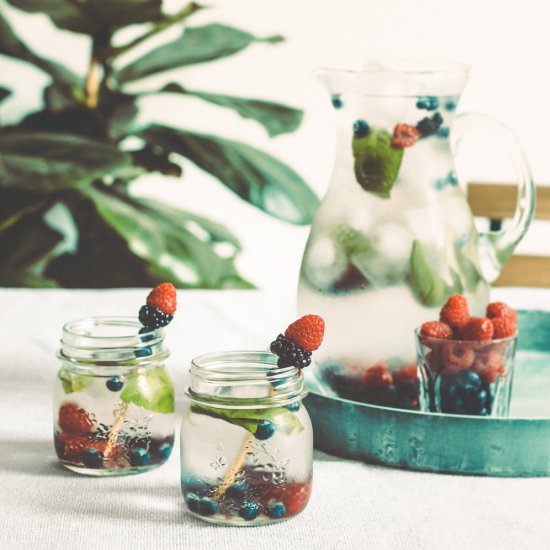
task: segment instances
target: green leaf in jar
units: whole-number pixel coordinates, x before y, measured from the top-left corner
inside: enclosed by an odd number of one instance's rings
[[[410,262],[410,285],[417,298],[424,304],[428,306],[433,306],[442,305],[446,298],[454,293],[463,293],[463,287],[459,275],[454,271],[452,271],[453,285],[448,285],[440,275],[433,268],[426,256],[420,241],[416,240],[413,243]]]
[[[352,142],[352,150],[354,158],[354,171],[357,182],[367,191],[372,193],[381,198],[388,198],[399,173],[404,149],[392,146],[392,135],[384,129],[371,128],[367,136],[359,137],[354,135]]]
[[[167,414],[174,412],[174,390],[172,381],[168,373],[164,367],[133,373],[127,376],[124,386],[120,396],[122,401],[129,404],[132,403],[138,406],[155,412]]]
[[[65,394],[69,394],[75,392],[83,391],[91,382],[92,378],[87,376],[79,375],[69,372],[65,370],[61,370],[59,374],[63,389]]]
[[[216,418],[224,420],[230,423],[241,427],[252,433],[256,431],[260,420],[268,420],[273,424],[276,430],[285,434],[289,434],[296,430],[303,431],[303,426],[296,415],[283,407],[247,409],[230,409],[210,407],[205,405],[193,404],[190,411],[199,414],[204,414]]]

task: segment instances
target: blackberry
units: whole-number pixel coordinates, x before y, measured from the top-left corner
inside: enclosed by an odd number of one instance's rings
[[[165,326],[169,324],[173,319],[173,315],[164,313],[156,308],[152,308],[144,304],[139,311],[139,320],[143,325],[151,330],[157,329]]]
[[[443,121],[441,114],[437,112],[431,117],[426,117],[417,123],[416,128],[419,130],[423,137],[429,136],[437,132]]]
[[[370,132],[370,128],[368,124],[365,120],[361,119],[359,119],[354,122],[353,127],[353,132],[355,136],[359,138],[367,136]]]
[[[305,350],[289,339],[282,334],[279,334],[276,340],[271,343],[271,352],[278,356],[277,366],[281,368],[292,366],[300,369],[309,366],[311,362],[311,352]]]

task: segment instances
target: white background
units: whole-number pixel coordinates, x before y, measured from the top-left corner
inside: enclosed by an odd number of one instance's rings
[[[311,74],[315,66],[384,58],[461,60],[471,66],[471,76],[458,111],[482,111],[500,119],[516,133],[529,158],[536,183],[550,184],[550,52],[548,34],[550,3],[546,0],[463,0],[457,3],[444,0],[320,0],[316,1],[278,0],[219,0],[191,19],[194,25],[217,21],[240,27],[258,36],[284,34],[287,40],[280,45],[257,44],[240,54],[222,61],[171,72],[140,83],[143,88],[174,80],[196,89],[277,100],[305,109],[306,115],[300,130],[293,134],[269,140],[263,129],[231,112],[205,104],[196,99],[174,97],[144,101],[144,118],[206,131],[245,141],[268,151],[292,165],[321,197],[329,183],[335,139],[330,103],[321,86]],[[149,176],[135,186],[137,192],[151,194],[224,223],[238,235],[245,248],[237,263],[243,275],[263,288],[294,288],[308,228],[292,226],[271,218],[235,197],[224,186],[186,162],[184,179],[178,181]],[[45,16],[20,13],[0,1],[0,8],[35,51],[61,61],[84,75],[90,47],[87,38],[53,28]],[[17,93],[2,105],[2,122],[16,121],[24,110],[40,107],[40,87],[49,81],[45,75],[27,65],[0,56],[0,79]],[[511,170],[497,158],[489,158],[492,148],[487,144],[487,155],[483,146],[471,147],[457,168],[464,179],[513,180]],[[528,251],[538,248],[544,252],[543,235],[547,227],[533,228],[521,248]],[[175,29],[161,38],[179,35],[181,29]],[[180,2],[170,1],[169,6],[181,6]]]

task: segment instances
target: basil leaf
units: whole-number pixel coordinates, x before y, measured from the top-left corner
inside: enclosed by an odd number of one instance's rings
[[[275,426],[276,430],[285,434],[289,434],[296,430],[302,431],[303,426],[296,415],[283,407],[248,409],[226,409],[210,407],[204,405],[192,404],[191,411],[198,414],[204,414],[216,418],[224,420],[230,423],[241,427],[252,433],[255,433],[260,420],[268,420]]]
[[[75,392],[83,391],[92,381],[92,377],[85,376],[72,373],[65,370],[61,370],[59,374],[63,389],[65,394],[69,394]]]
[[[385,130],[372,128],[366,136],[360,137],[354,136],[352,142],[352,151],[355,159],[354,170],[357,182],[367,191],[372,193],[381,198],[389,198],[391,190],[398,176],[404,150],[400,148],[393,147],[391,134]]]
[[[167,371],[164,367],[147,370],[141,373],[137,372],[128,376],[120,396],[121,400],[128,404],[132,403],[138,406],[155,412],[167,414],[174,412],[174,390],[172,381]]]

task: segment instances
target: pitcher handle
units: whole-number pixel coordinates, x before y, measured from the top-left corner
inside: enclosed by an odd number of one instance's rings
[[[517,179],[518,191],[516,208],[512,222],[509,227],[504,230],[483,232],[479,234],[480,261],[484,277],[490,283],[496,280],[504,265],[510,258],[516,246],[523,237],[529,226],[533,216],[535,205],[536,189],[526,157],[519,142],[511,130],[494,118],[488,115],[477,113],[464,113],[456,116],[452,125],[451,140],[451,145],[454,155],[458,151],[463,138],[473,129],[498,134],[512,162]]]

